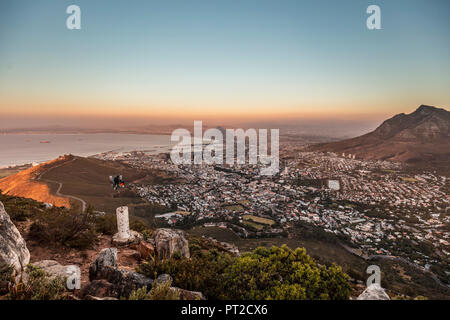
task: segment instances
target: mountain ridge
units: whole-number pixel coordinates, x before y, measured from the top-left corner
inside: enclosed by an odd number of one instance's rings
[[[310,150],[315,151],[321,151],[338,152],[354,154],[356,158],[367,160],[386,160],[403,162],[413,164],[423,164],[427,162],[431,164],[442,164],[450,159],[450,112],[445,109],[426,105],[421,105],[413,112],[409,114],[402,113],[394,116],[386,120],[372,132],[357,137],[336,142],[318,144],[310,146]]]

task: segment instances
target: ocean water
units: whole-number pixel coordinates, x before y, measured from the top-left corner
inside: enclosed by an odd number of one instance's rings
[[[133,151],[146,151],[153,153],[168,152],[175,143],[170,143],[170,135],[117,134],[102,133],[100,134],[0,134],[0,167],[32,163],[38,163],[54,159],[65,154],[71,154],[81,156],[89,156],[100,153],[110,151],[124,152]]]

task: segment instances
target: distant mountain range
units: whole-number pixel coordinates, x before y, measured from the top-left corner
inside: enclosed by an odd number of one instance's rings
[[[361,159],[385,160],[398,161],[413,164],[445,165],[450,166],[450,112],[444,109],[425,105],[421,105],[418,109],[409,114],[399,114],[385,121],[377,128],[373,131],[364,135],[354,138],[330,143],[316,144],[309,148],[314,151],[327,151],[341,153],[352,154]]]

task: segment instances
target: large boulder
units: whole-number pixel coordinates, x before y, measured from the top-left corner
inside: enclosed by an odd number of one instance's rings
[[[102,250],[101,250],[94,262],[91,263],[89,270],[89,277],[91,281],[97,278],[99,278],[99,275],[104,268],[107,267],[117,268],[118,267],[117,260],[117,248],[106,248]]]
[[[65,266],[60,264],[54,260],[43,260],[36,262],[32,263],[33,266],[38,267],[44,270],[48,275],[49,273],[50,278],[60,277],[64,279],[76,273],[76,276],[80,282],[81,276],[80,268],[76,265],[67,265]],[[74,288],[79,289],[74,283]],[[72,289],[71,287],[67,289]]]
[[[358,296],[357,300],[390,300],[390,297],[380,285],[376,283],[369,285],[366,289],[365,289],[363,293]]]
[[[88,286],[88,288],[83,289],[83,292],[90,295],[99,296],[103,292],[109,296],[117,298],[124,297],[128,297],[133,290],[146,286],[148,290],[152,288],[153,280],[141,274],[127,270],[119,269],[117,261],[117,248],[106,248],[101,251],[95,261],[91,263],[89,270],[89,278],[91,282]],[[99,282],[95,280],[104,280],[112,285],[106,285],[105,281]]]
[[[0,204],[0,265],[6,265],[14,267],[15,271],[19,273],[24,270],[30,259],[30,254],[27,248],[25,241],[5,210],[1,201]]]
[[[188,241],[185,237],[185,233],[181,230],[176,230],[170,229],[162,228],[157,230],[154,234],[154,239],[155,243],[156,251],[159,257],[166,258],[171,257],[174,253],[178,252],[182,257],[190,258],[190,254],[189,250]]]

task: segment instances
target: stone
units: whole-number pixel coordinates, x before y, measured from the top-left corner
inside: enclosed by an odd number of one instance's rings
[[[357,300],[390,300],[390,297],[380,285],[376,283],[372,284],[364,290],[364,292],[357,297]]]
[[[190,291],[176,287],[171,287],[171,290],[178,292],[180,300],[207,300],[201,292],[191,291]]]
[[[154,234],[154,238],[156,251],[159,257],[164,258],[171,257],[174,253],[179,252],[183,257],[190,258],[190,254],[189,250],[188,241],[185,237],[185,233],[181,230],[177,230],[162,228],[157,230]]]
[[[102,297],[117,296],[119,295],[117,291],[115,289],[114,285],[105,280],[94,280],[82,288],[81,292],[81,296],[86,298],[87,300],[89,296],[96,297]]]
[[[141,259],[146,260],[153,256],[155,252],[155,248],[154,245],[146,241],[141,241],[137,246],[137,251],[139,252],[140,256]]]
[[[60,264],[54,260],[44,260],[32,263],[33,266],[38,267],[42,269],[49,274],[50,278],[60,277],[65,279],[75,273],[76,275],[75,279],[79,280],[73,283],[73,288],[67,288],[70,289],[80,289],[79,284],[81,277],[81,272],[79,267],[75,265],[68,265],[64,266]]]
[[[95,261],[91,263],[89,270],[89,280],[93,282],[96,280],[104,280],[112,285],[112,287],[108,287],[105,292],[110,296],[117,298],[129,296],[133,290],[146,286],[149,290],[152,286],[153,280],[141,274],[119,268],[117,262],[117,248],[106,248],[101,251]],[[93,296],[102,296],[98,293],[94,293]],[[99,285],[99,283],[95,283],[92,285]]]
[[[81,300],[79,297],[74,294],[70,293],[65,293],[64,295],[65,299],[70,300],[74,300],[78,301]]]
[[[163,283],[167,283],[167,282],[171,284],[172,284],[173,280],[171,276],[168,274],[162,274],[158,276],[156,280],[158,284],[161,283],[161,284]]]
[[[32,263],[33,266],[38,267],[42,269],[50,275],[50,277],[58,277],[58,276],[63,278],[68,276],[67,269],[69,269],[69,266],[64,266],[58,263],[57,261],[53,260],[44,260]],[[70,266],[74,267],[78,266],[72,265]]]
[[[142,241],[143,237],[140,233],[133,230],[130,231],[130,236],[127,238],[120,238],[119,233],[116,233],[112,238],[112,244],[115,246],[119,247],[130,246],[138,244]]]
[[[89,268],[89,277],[91,281],[97,278],[97,274],[99,274],[104,268],[108,266],[113,268],[117,268],[118,267],[117,260],[117,248],[106,248],[102,250],[101,250],[94,262],[92,262]]]
[[[119,300],[119,299],[112,297],[99,297],[88,295],[86,295],[85,298],[87,300],[105,301],[115,301]]]
[[[240,256],[240,252],[237,246],[234,245],[226,242],[221,242],[211,237],[207,237],[203,236],[203,238],[208,239],[208,241],[212,242],[217,245],[221,247],[225,250],[231,254],[236,256]]]
[[[30,254],[25,241],[5,210],[2,202],[0,202],[0,266],[3,265],[12,266],[18,274],[23,271],[30,260]]]

